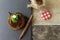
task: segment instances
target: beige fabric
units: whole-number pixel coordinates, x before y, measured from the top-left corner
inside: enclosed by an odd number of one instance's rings
[[[33,24],[36,25],[60,25],[60,0],[46,0],[46,7],[49,8],[50,11],[52,15],[52,18],[50,20],[46,21],[41,18],[40,14],[41,14],[39,10],[33,9]]]

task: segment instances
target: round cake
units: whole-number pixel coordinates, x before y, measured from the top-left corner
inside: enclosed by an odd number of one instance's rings
[[[25,27],[26,21],[25,17],[20,13],[18,12],[14,13],[10,13],[10,16],[8,18],[8,23],[10,27],[14,30],[18,30],[22,28],[24,25]]]

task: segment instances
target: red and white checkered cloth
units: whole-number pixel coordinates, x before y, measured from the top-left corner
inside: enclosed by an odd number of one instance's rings
[[[43,10],[41,16],[42,19],[45,20],[49,20],[51,17],[50,11],[46,10]]]

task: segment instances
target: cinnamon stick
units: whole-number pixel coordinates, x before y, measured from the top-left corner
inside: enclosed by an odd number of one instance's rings
[[[20,40],[21,40],[24,35],[26,32],[32,19],[32,15],[31,15],[27,23],[20,36],[19,37]]]

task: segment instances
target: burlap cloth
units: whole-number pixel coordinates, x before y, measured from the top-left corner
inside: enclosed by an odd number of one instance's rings
[[[46,6],[49,10],[52,15],[52,18],[50,20],[46,21],[41,18],[41,15],[40,10],[33,9],[32,14],[33,12],[33,24],[36,25],[60,25],[60,0],[46,0]]]

